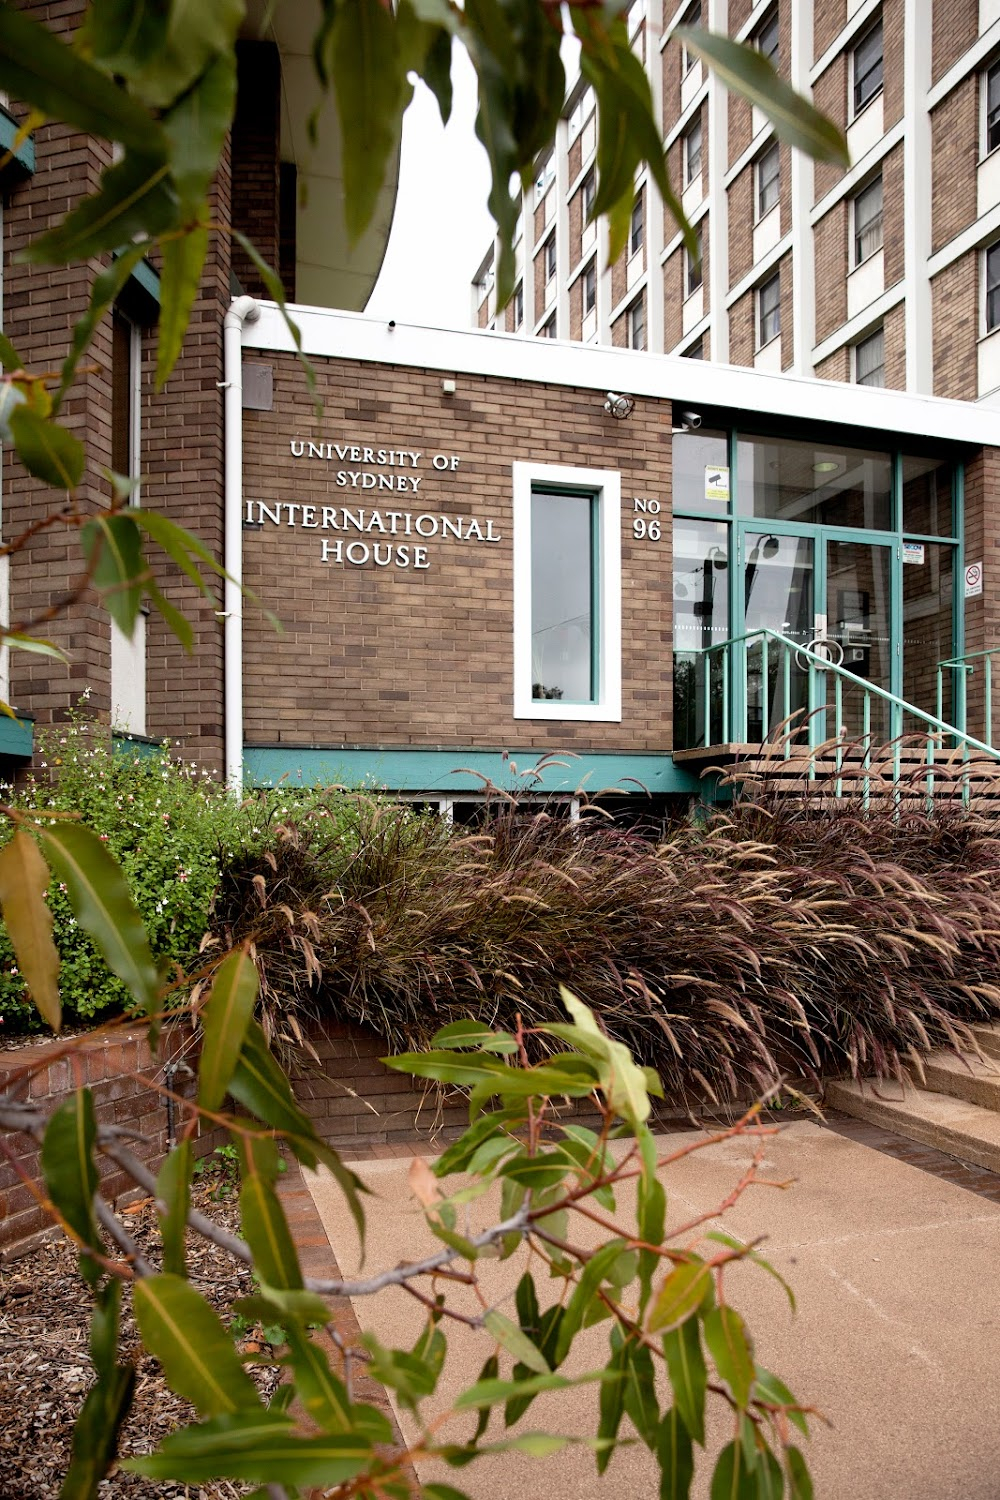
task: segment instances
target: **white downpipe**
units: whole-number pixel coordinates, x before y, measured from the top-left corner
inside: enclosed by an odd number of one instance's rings
[[[224,710],[226,778],[228,786],[238,796],[243,794],[243,697],[242,506],[243,455],[242,406],[242,330],[245,322],[255,322],[260,315],[259,305],[250,295],[244,295],[234,299],[224,319],[223,341],[224,345],[224,565],[227,576],[224,587]]]

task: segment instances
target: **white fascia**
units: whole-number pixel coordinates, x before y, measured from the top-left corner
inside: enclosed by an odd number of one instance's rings
[[[760,372],[749,368],[686,360],[679,356],[630,351],[563,340],[537,340],[475,330],[446,330],[385,321],[331,309],[292,305],[287,311],[299,330],[305,354],[316,357],[443,373],[459,378],[464,374],[590,391],[601,407],[608,389],[655,400],[682,399],[696,410],[699,404],[739,412],[863,428],[878,425],[888,432],[991,446],[997,443],[995,414],[985,413],[970,403],[938,397],[854,387],[811,377]],[[242,347],[294,354],[296,342],[278,305],[261,301],[259,321],[243,324]],[[623,448],[628,444],[639,415],[617,425]],[[873,416],[872,401],[878,396],[878,416]]]
[[[517,461],[513,463],[513,523],[514,719],[621,722],[621,478],[617,471]],[[599,550],[598,653],[599,683],[596,703],[568,704],[560,700],[533,700],[532,691],[531,581],[532,571],[531,540],[532,489],[536,483],[592,492],[599,497]]]

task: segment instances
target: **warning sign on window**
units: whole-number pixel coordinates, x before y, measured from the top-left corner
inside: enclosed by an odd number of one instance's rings
[[[730,469],[726,466],[719,466],[707,465],[705,469],[705,500],[714,501],[728,502],[730,494]]]
[[[982,562],[976,562],[966,565],[964,579],[965,580],[964,593],[966,598],[982,595],[983,591],[983,567]]]

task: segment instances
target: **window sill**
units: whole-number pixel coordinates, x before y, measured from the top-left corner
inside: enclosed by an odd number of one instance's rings
[[[557,700],[546,700],[538,702],[533,700],[527,704],[515,702],[512,718],[519,720],[563,720],[569,722],[621,722],[622,714],[620,705],[586,704],[572,704]]]
[[[884,83],[878,89],[864,104],[860,109],[855,109],[848,121],[848,128],[862,118],[875,103],[883,98],[884,90]]]

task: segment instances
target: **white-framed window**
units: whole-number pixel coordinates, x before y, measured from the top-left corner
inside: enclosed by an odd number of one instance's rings
[[[542,326],[539,332],[540,338],[555,339],[557,335],[556,328],[556,315],[554,312]]]
[[[637,196],[633,205],[630,223],[629,250],[630,256],[634,256],[642,248],[644,237],[644,196],[641,191]]]
[[[544,196],[555,175],[555,165],[554,158],[551,153],[540,169],[535,182],[535,203],[538,204]]]
[[[776,7],[765,18],[757,28],[753,35],[753,45],[777,70],[779,58],[779,19]]]
[[[778,143],[775,142],[757,158],[755,165],[755,204],[757,221],[761,220],[778,204],[780,196],[780,149]]]
[[[513,241],[515,245],[520,241],[523,231],[523,213],[519,210],[514,228]]]
[[[619,721],[621,717],[621,485],[619,472],[516,461],[513,465],[514,718]]]
[[[984,251],[984,313],[985,331],[989,333],[1000,326],[1000,240]]]
[[[702,168],[702,146],[703,136],[700,109],[683,136],[682,148],[684,183],[685,187],[700,176]]]
[[[570,112],[568,123],[568,136],[569,142],[573,141],[582,129],[583,125],[593,111],[595,104],[595,99],[592,88],[588,85],[584,90]]]
[[[596,175],[592,169],[584,179],[582,185],[582,200],[583,220],[584,226],[589,221],[596,196]]]
[[[884,331],[880,327],[866,338],[858,342],[854,347],[854,368],[855,384],[874,387],[885,387],[885,368]]]
[[[780,271],[759,287],[756,294],[757,310],[757,348],[762,348],[780,334]]]
[[[682,351],[682,357],[700,361],[704,359],[704,342],[703,337],[700,337],[686,349]]]
[[[633,350],[641,351],[646,349],[645,310],[643,297],[640,296],[629,308],[627,313],[628,325],[629,347]]]
[[[702,234],[700,225],[694,229],[697,245],[697,251],[693,254],[686,246],[684,252],[684,295],[685,299],[689,297],[702,286],[703,278],[702,245]]]
[[[700,0],[695,0],[684,15],[682,25],[692,27],[700,27],[702,20],[702,8]],[[682,48],[682,75],[686,75],[699,60],[698,56],[683,43]]]
[[[851,56],[853,111],[855,116],[861,113],[868,103],[883,90],[883,25],[880,17],[854,47]]]
[[[857,267],[883,247],[883,179],[880,175],[856,195],[852,202],[853,225],[852,238],[852,266]]]
[[[546,241],[543,252],[544,260],[544,275],[546,286],[555,278],[557,266],[556,239],[554,232]]]
[[[583,309],[584,315],[590,313],[596,305],[596,263],[592,260],[582,275],[582,287]]]
[[[112,312],[111,407],[111,465],[113,472],[137,481],[140,473],[142,334],[139,325],[116,306]],[[127,638],[112,621],[111,628],[110,682],[113,727],[136,734],[146,733],[146,634],[145,613],[141,612],[136,621],[132,639]],[[134,489],[127,504],[138,505],[138,491]]]
[[[513,300],[513,325],[515,332],[522,326],[524,318],[524,297],[523,284],[519,283],[515,289]]]
[[[984,120],[984,156],[993,152],[1000,144],[1000,61],[996,61],[983,75],[982,87]]]

